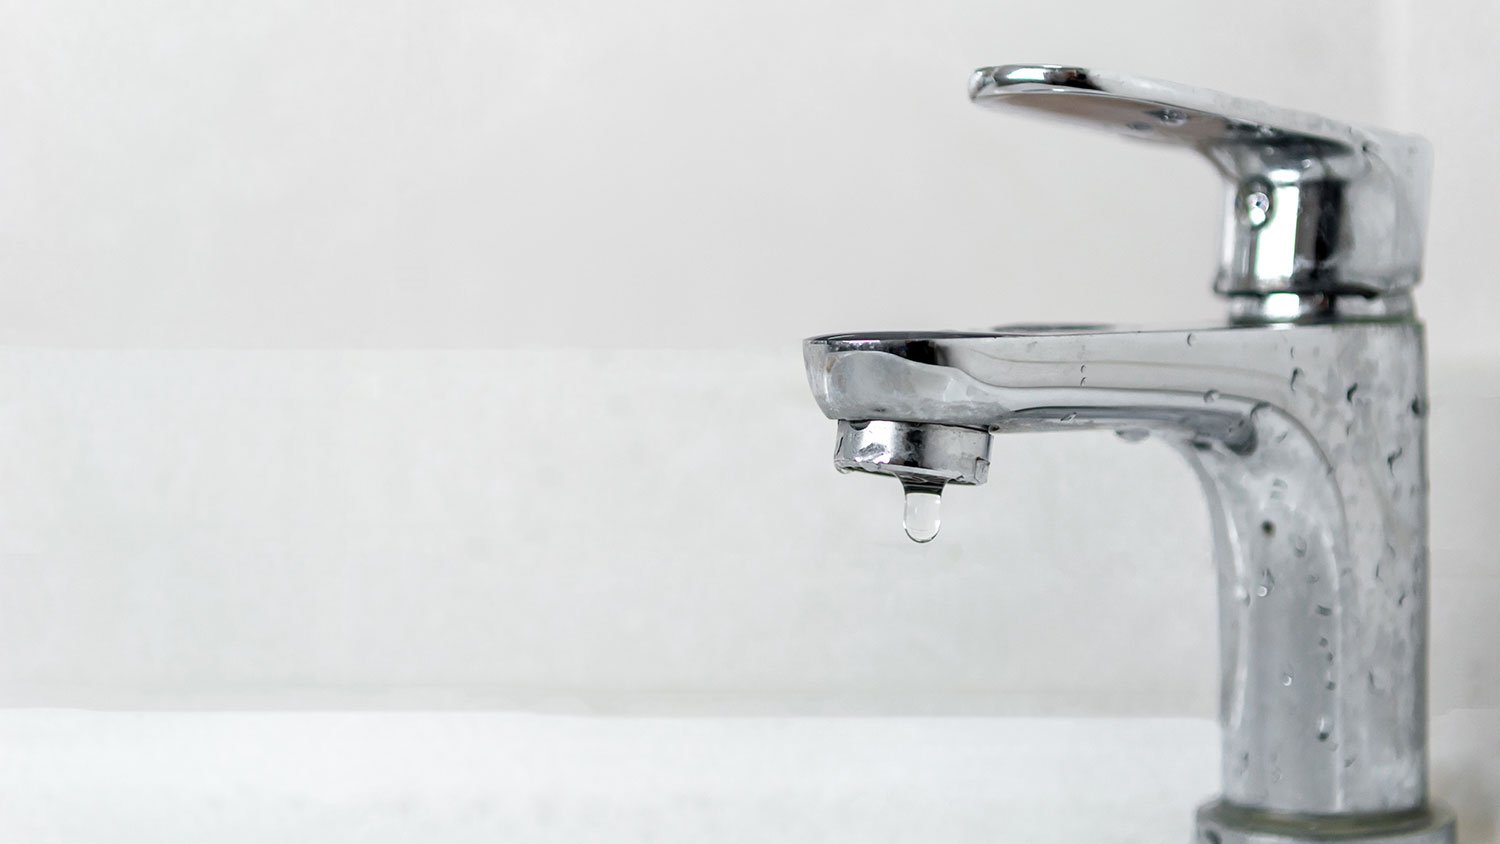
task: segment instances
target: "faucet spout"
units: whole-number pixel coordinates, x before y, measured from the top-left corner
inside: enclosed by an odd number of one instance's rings
[[[1451,841],[1451,820],[1427,804],[1426,744],[1427,526],[1425,458],[1425,389],[1421,325],[1408,315],[1272,324],[1230,323],[1201,329],[1142,330],[1095,327],[1000,329],[990,333],[883,333],[830,335],[806,340],[804,354],[811,389],[825,415],[840,422],[839,468],[958,483],[984,482],[990,434],[1103,428],[1162,439],[1187,458],[1202,482],[1216,545],[1221,643],[1222,798],[1200,810],[1199,826],[1206,842],[1293,841],[1313,826],[1354,840],[1409,833],[1412,841]],[[902,439],[945,446],[894,449]]]

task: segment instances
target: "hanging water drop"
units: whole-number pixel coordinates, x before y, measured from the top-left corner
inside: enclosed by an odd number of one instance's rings
[[[930,542],[938,533],[941,525],[940,510],[942,485],[903,484],[905,495],[905,504],[903,524],[909,538],[918,543]]]

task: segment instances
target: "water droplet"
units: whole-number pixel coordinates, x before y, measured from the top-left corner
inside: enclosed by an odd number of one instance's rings
[[[919,544],[931,541],[939,533],[940,525],[941,486],[908,484],[903,486],[905,491],[905,504],[903,524],[908,537]]]
[[[1290,390],[1296,391],[1298,382],[1304,373],[1300,368],[1293,368],[1289,381]]]
[[[1210,389],[1203,394],[1203,399],[1205,403],[1213,403],[1219,398],[1220,392],[1215,389]]]
[[[1292,685],[1293,680],[1293,676],[1289,673],[1284,673],[1282,677],[1282,685],[1288,687]]]
[[[1298,557],[1302,557],[1306,555],[1308,548],[1308,544],[1305,538],[1300,536],[1293,537],[1292,543],[1294,554]]]
[[[1265,536],[1270,537],[1275,535],[1275,527],[1274,523],[1268,520],[1262,522],[1261,529]]]
[[[1351,403],[1353,402],[1354,396],[1358,388],[1358,384],[1355,383],[1350,386],[1346,392],[1346,400]]]
[[[1191,346],[1195,343],[1195,333],[1188,333],[1186,336],[1186,345]]]
[[[1325,685],[1326,689],[1331,691],[1336,689],[1337,685],[1336,681],[1328,680]]]
[[[1330,722],[1327,716],[1321,716],[1318,722],[1317,728],[1318,730],[1317,734],[1319,742],[1327,741],[1331,734],[1331,727]]]
[[[1187,114],[1177,109],[1165,108],[1155,113],[1159,121],[1164,124],[1174,126],[1179,126],[1187,122],[1188,118]]]
[[[1269,570],[1264,570],[1261,582],[1256,591],[1256,595],[1263,598],[1268,596],[1274,587],[1275,582],[1275,578]]]
[[[1241,210],[1244,220],[1252,227],[1257,228],[1267,223],[1271,215],[1272,203],[1270,194],[1263,190],[1250,190],[1243,194]]]
[[[1325,637],[1321,637],[1318,643],[1320,647],[1327,647],[1329,644],[1329,640]]]
[[[1060,421],[1065,423],[1074,421],[1078,414],[1070,412],[1061,417]]]
[[[1316,605],[1316,613],[1323,616],[1331,616],[1333,610],[1329,607],[1324,605]]]
[[[1149,433],[1146,429],[1133,428],[1128,429],[1121,429],[1116,431],[1116,435],[1127,442],[1139,442],[1148,438]]]

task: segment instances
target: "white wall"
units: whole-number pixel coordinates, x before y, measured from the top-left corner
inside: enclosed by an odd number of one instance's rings
[[[1490,433],[1500,405],[1500,355],[1486,254],[1496,112],[1433,68],[1493,69],[1497,16],[1479,3],[1421,14],[1402,3],[1263,3],[1232,16],[1195,2],[1036,4],[634,3],[100,4],[0,3],[0,492],[0,704],[104,706],[510,706],[647,711],[1212,713],[1216,648],[1206,518],[1190,473],[1163,448],[1090,435],[998,439],[991,484],[949,494],[943,537],[922,548],[902,538],[895,486],[831,472],[832,428],[806,396],[797,340],[823,331],[1049,320],[1182,321],[1221,313],[1208,288],[1219,213],[1214,176],[1190,156],[974,111],[962,93],[970,68],[1003,61],[1065,61],[1164,77],[1427,134],[1439,151],[1428,281],[1420,293],[1433,350],[1434,708],[1500,705],[1494,657],[1500,584],[1491,535],[1500,468]]]

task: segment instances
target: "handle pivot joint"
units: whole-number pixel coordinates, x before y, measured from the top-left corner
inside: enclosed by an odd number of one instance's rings
[[[1066,121],[1108,129],[1135,139],[1177,144],[1197,151],[1211,162],[1226,182],[1222,253],[1214,290],[1229,296],[1263,296],[1278,293],[1373,297],[1401,294],[1415,286],[1420,276],[1425,236],[1431,155],[1429,144],[1421,138],[1346,124],[1316,115],[1182,85],[1058,65],[1007,65],[980,69],[971,76],[969,95],[978,106],[1024,109]]]

